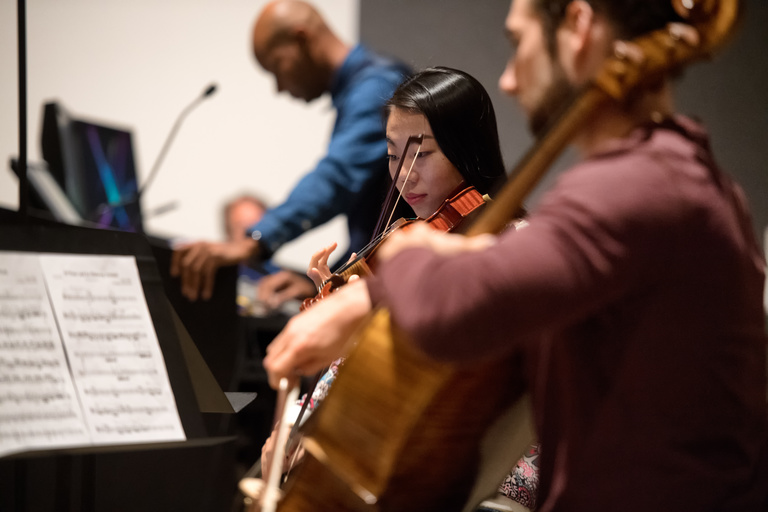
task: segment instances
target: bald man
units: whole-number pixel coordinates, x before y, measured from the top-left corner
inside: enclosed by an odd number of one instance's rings
[[[182,293],[191,300],[210,298],[217,269],[221,266],[268,258],[283,244],[341,214],[347,215],[351,251],[364,246],[372,234],[388,181],[385,134],[380,110],[397,86],[410,72],[404,65],[377,55],[361,45],[349,46],[334,33],[317,10],[306,2],[295,0],[275,0],[266,5],[258,17],[253,28],[253,54],[261,66],[275,77],[278,92],[286,91],[294,97],[309,102],[329,92],[337,114],[327,153],[297,184],[283,204],[267,211],[261,220],[250,228],[245,239],[223,243],[199,242],[181,247],[174,252],[171,273],[181,278]],[[304,279],[296,274],[282,274],[285,279]],[[305,281],[307,294],[313,291],[310,282]],[[286,287],[281,281],[275,286]]]

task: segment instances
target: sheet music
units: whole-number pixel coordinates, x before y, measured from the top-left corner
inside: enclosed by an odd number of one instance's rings
[[[34,447],[48,447],[87,444],[90,438],[84,422],[50,304],[47,295],[39,260],[24,254],[0,252],[0,456]]]
[[[0,328],[0,364],[5,360],[16,369],[34,368],[30,376],[10,377],[7,384],[0,376],[0,406],[0,433],[5,425],[3,418],[18,425],[22,405],[33,411],[29,426],[45,431],[65,428],[63,423],[53,417],[61,412],[52,405],[66,402],[76,414],[68,420],[79,435],[62,443],[63,434],[49,436],[43,444],[11,437],[0,438],[0,453],[37,446],[66,445],[71,443],[102,444],[181,440],[185,437],[140,281],[134,258],[129,256],[105,256],[17,253],[0,253],[0,268],[4,268],[9,282],[35,283],[36,293],[24,291],[16,284],[13,292],[7,292],[8,315],[27,330],[32,321],[46,322],[46,351],[23,352],[26,362],[9,350],[29,349],[23,342],[21,332]],[[30,378],[44,393],[54,393],[34,379],[56,387],[54,397],[15,399],[19,392],[11,390],[13,385],[28,395]],[[31,305],[24,306],[17,296],[28,296]]]

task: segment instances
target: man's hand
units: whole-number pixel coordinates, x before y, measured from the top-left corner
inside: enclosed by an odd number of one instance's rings
[[[376,258],[380,261],[386,261],[404,249],[419,247],[427,248],[440,255],[452,255],[460,252],[482,250],[494,244],[497,238],[492,235],[482,235],[471,237],[447,233],[430,228],[424,222],[419,222],[400,230],[393,232],[377,251]]]
[[[263,363],[268,374],[270,386],[277,389],[281,378],[286,378],[294,384],[299,375],[310,375],[316,373],[336,359],[347,353],[351,336],[363,322],[372,308],[365,281],[361,279],[350,283],[305,311],[293,317],[282,331],[269,345]]]
[[[219,267],[241,263],[256,255],[259,243],[249,237],[241,240],[221,243],[209,242],[199,242],[183,245],[174,250],[171,261],[171,275],[181,279],[182,294],[190,300],[195,300],[199,297],[206,300],[211,297],[214,285],[216,272]]]
[[[302,299],[310,297],[314,297],[317,292],[311,281],[304,276],[295,272],[288,270],[282,270],[276,273],[262,277],[258,282],[257,299],[264,304],[270,309],[276,309],[289,300],[296,299]]]

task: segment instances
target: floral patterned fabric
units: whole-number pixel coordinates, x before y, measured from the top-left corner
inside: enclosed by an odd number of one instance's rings
[[[503,495],[511,499],[532,510],[536,508],[536,504],[537,491],[539,483],[539,468],[538,464],[539,454],[539,449],[538,445],[532,445],[523,457],[518,461],[516,465],[499,487],[499,492]]]
[[[321,377],[312,393],[307,409],[310,412],[315,410],[316,408],[326,397],[330,388],[338,373],[339,368],[343,365],[344,358],[340,358],[332,362],[325,374]],[[298,403],[298,405],[303,405],[303,402],[306,398],[306,394]]]

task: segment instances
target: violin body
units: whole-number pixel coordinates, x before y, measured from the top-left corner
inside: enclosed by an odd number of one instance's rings
[[[463,224],[481,211],[481,207],[491,200],[486,196],[481,195],[474,187],[462,185],[452,192],[439,208],[428,218],[423,220],[429,226],[439,231],[448,232],[457,232]],[[345,284],[351,276],[356,275],[363,277],[372,274],[375,267],[375,255],[378,248],[388,237],[392,233],[399,229],[407,229],[409,225],[419,220],[408,220],[400,218],[388,230],[372,244],[361,250],[356,259],[344,265],[325,282],[317,296],[304,300],[301,307],[302,311],[311,306]]]

